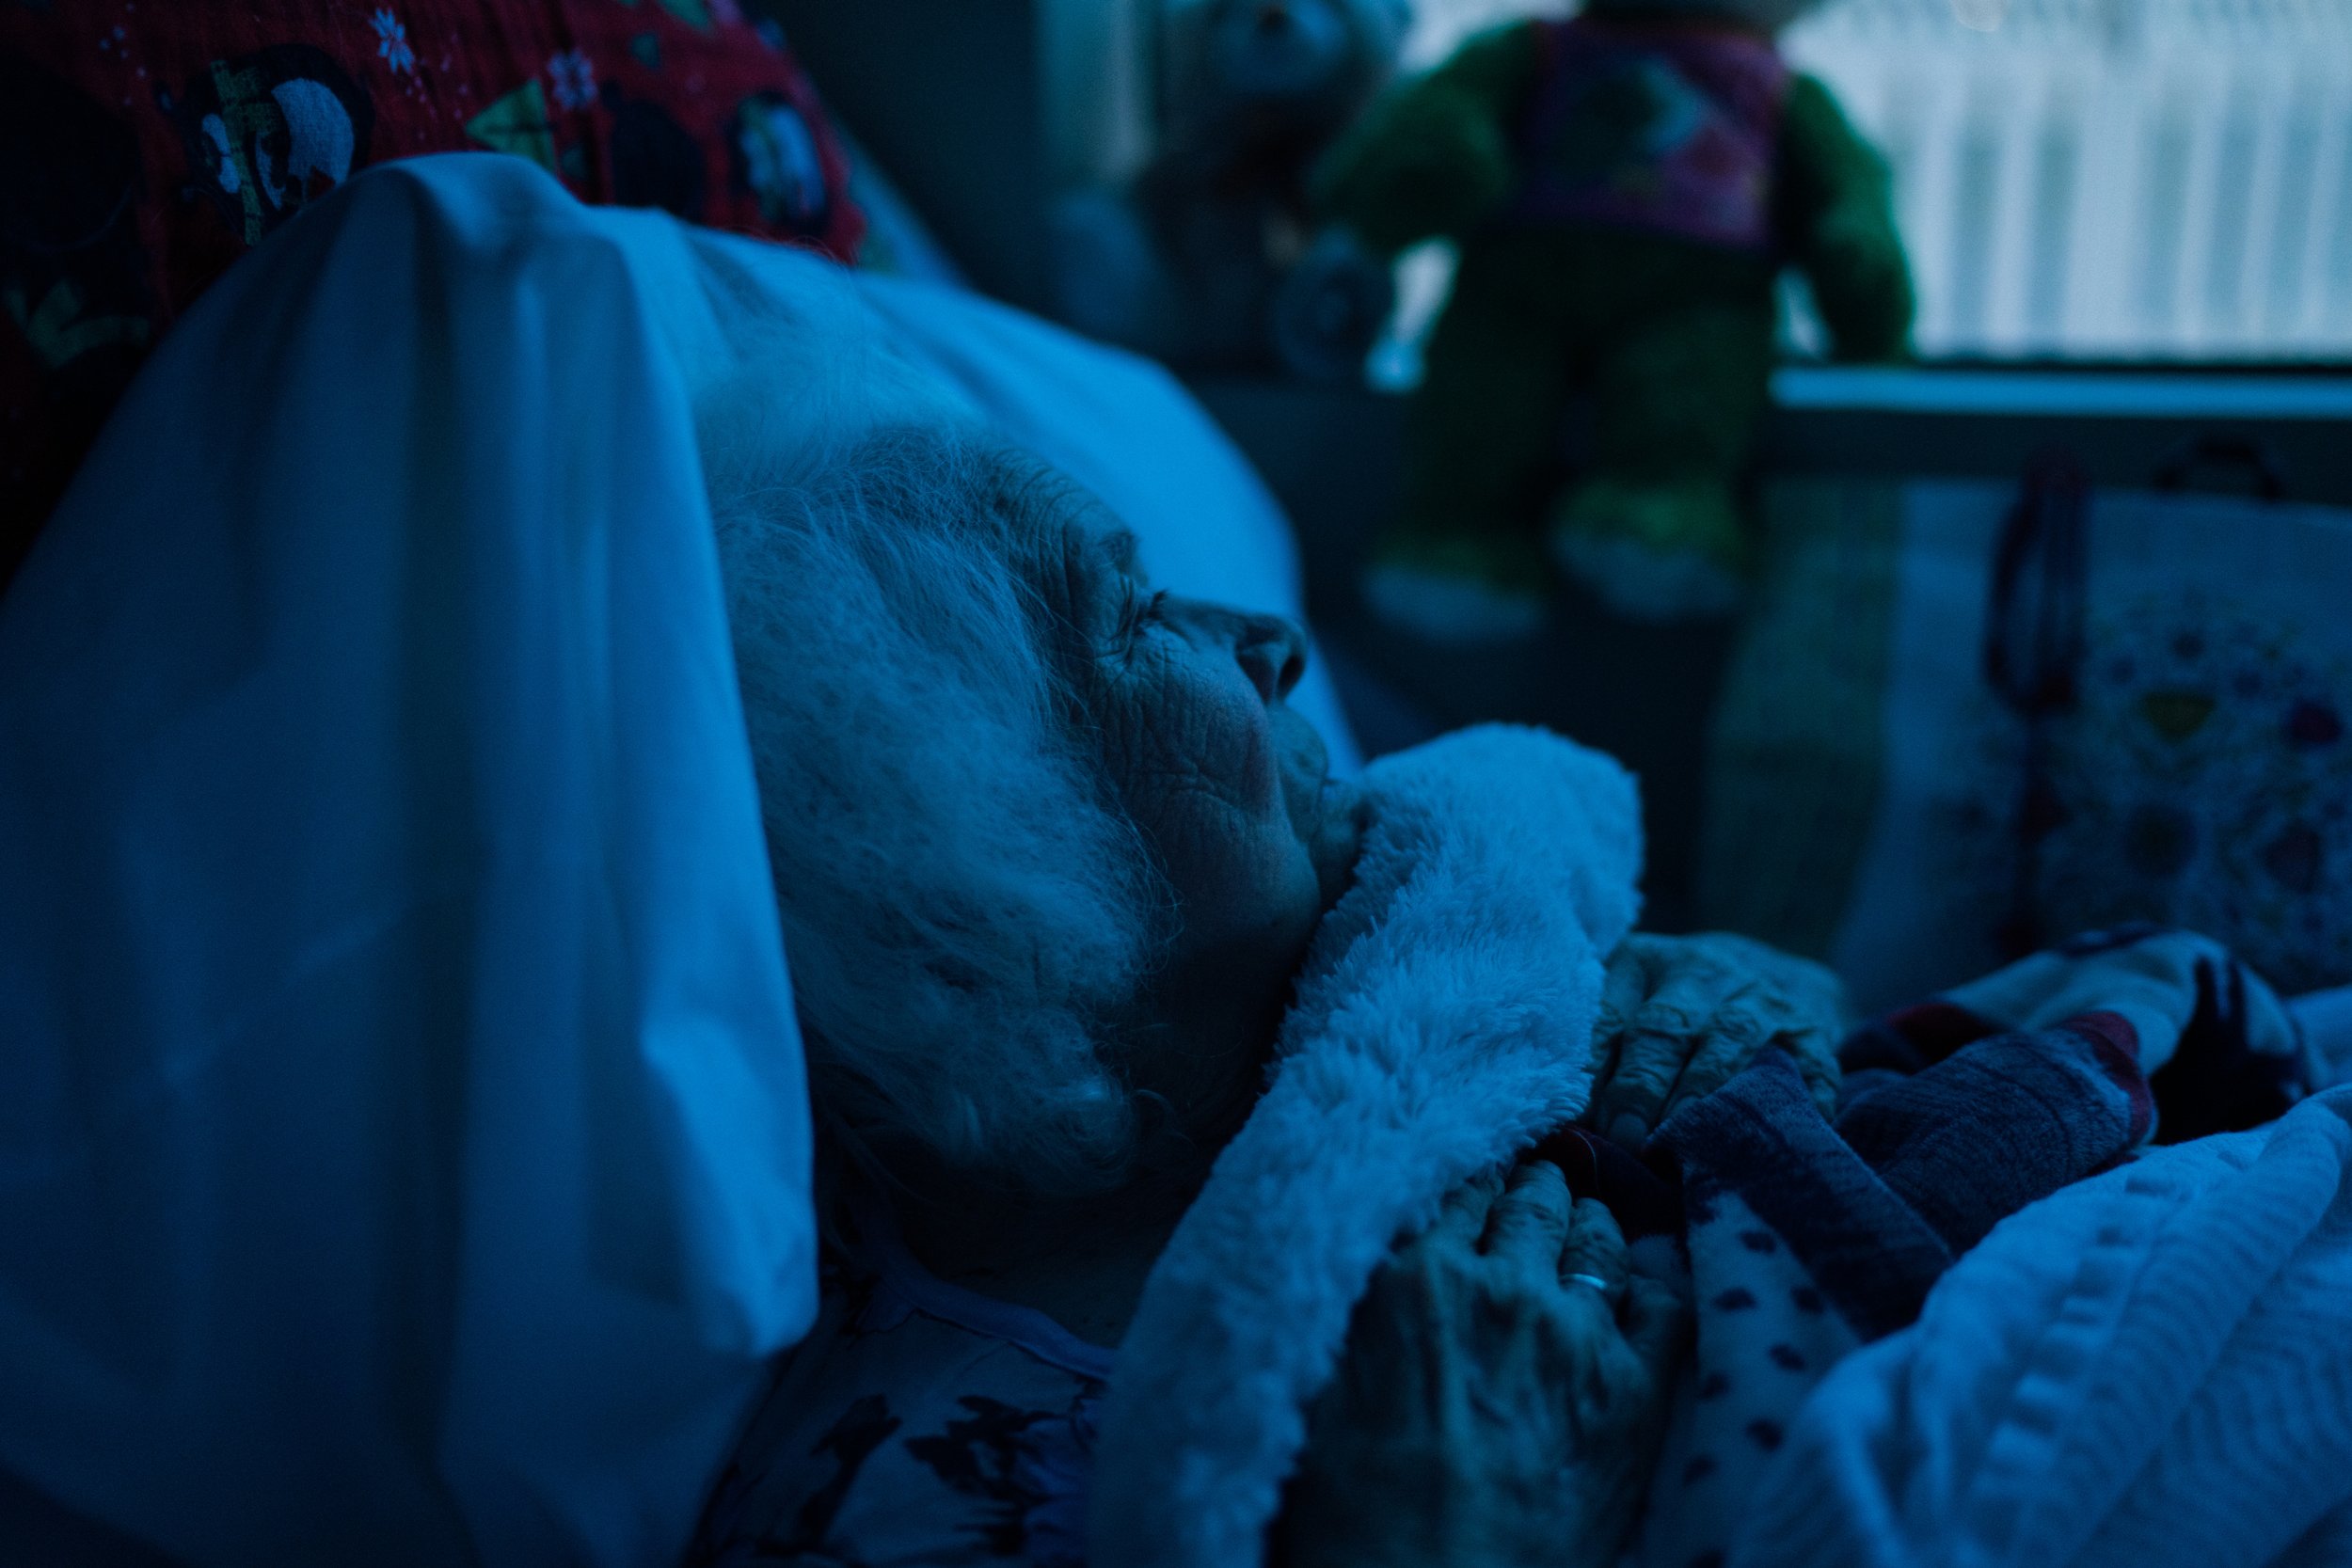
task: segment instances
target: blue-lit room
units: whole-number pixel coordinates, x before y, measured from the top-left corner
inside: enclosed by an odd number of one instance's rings
[[[2352,1568],[2352,0],[0,0],[0,1568]]]

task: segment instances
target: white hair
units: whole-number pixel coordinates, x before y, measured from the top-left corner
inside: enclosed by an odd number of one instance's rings
[[[1074,700],[1057,672],[1042,606],[1017,565],[991,443],[943,404],[927,407],[891,363],[867,357],[854,372],[881,389],[868,398],[843,392],[838,363],[798,376],[779,367],[704,402],[701,433],[741,693],[814,1095],[829,1134],[853,1162],[891,1169],[910,1155],[1030,1191],[1103,1191],[1124,1178],[1136,1142],[1136,1107],[1104,1045],[1108,1015],[1136,993],[1155,952],[1164,895],[1150,857],[1068,722]],[[920,425],[874,426],[914,414]]]

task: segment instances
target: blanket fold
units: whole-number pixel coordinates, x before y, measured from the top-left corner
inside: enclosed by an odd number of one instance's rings
[[[1612,760],[1535,730],[1486,725],[1375,763],[1363,777],[1375,809],[1354,886],[1322,926],[1283,1032],[1271,1087],[1214,1170],[1149,1281],[1107,1396],[1090,1503],[1089,1559],[1098,1567],[1254,1564],[1305,1433],[1304,1410],[1335,1367],[1354,1305],[1398,1235],[1426,1226],[1445,1193],[1571,1119],[1589,1100],[1591,1041],[1606,957],[1636,915],[1641,833],[1634,781]]]

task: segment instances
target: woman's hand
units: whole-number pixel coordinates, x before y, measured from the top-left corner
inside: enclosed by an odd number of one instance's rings
[[[1633,1259],[1607,1210],[1594,1200],[1573,1201],[1556,1166],[1537,1161],[1455,1192],[1434,1227],[1385,1263],[1357,1312],[1340,1369],[1310,1412],[1310,1435],[1276,1537],[1286,1568],[1384,1568],[1388,1563],[1470,1568],[1602,1568],[1614,1561],[1630,1526],[1664,1429],[1673,1369],[1689,1333],[1688,1286],[1671,1242],[1644,1243]]]
[[[1721,1087],[1771,1046],[1789,1051],[1825,1117],[1835,1114],[1839,1077],[1836,1053],[1849,1027],[1844,986],[1829,969],[1745,938],[1720,932],[1671,938],[1634,932],[1611,956],[1596,1041],[1595,1093],[1584,1122],[1627,1148],[1638,1148],[1675,1108]]]

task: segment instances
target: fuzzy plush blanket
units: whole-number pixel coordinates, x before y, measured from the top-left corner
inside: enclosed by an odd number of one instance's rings
[[[1354,1306],[1398,1235],[1426,1226],[1445,1193],[1575,1117],[1590,1097],[1589,1057],[1605,958],[1636,916],[1642,834],[1634,782],[1614,761],[1538,731],[1490,725],[1375,763],[1363,778],[1375,807],[1355,885],[1322,926],[1284,1031],[1271,1087],[1216,1166],[1151,1277],[1105,1400],[1090,1506],[1089,1560],[1100,1568],[1219,1568],[1259,1562],[1281,1483],[1305,1438],[1305,1408],[1334,1369]]]

